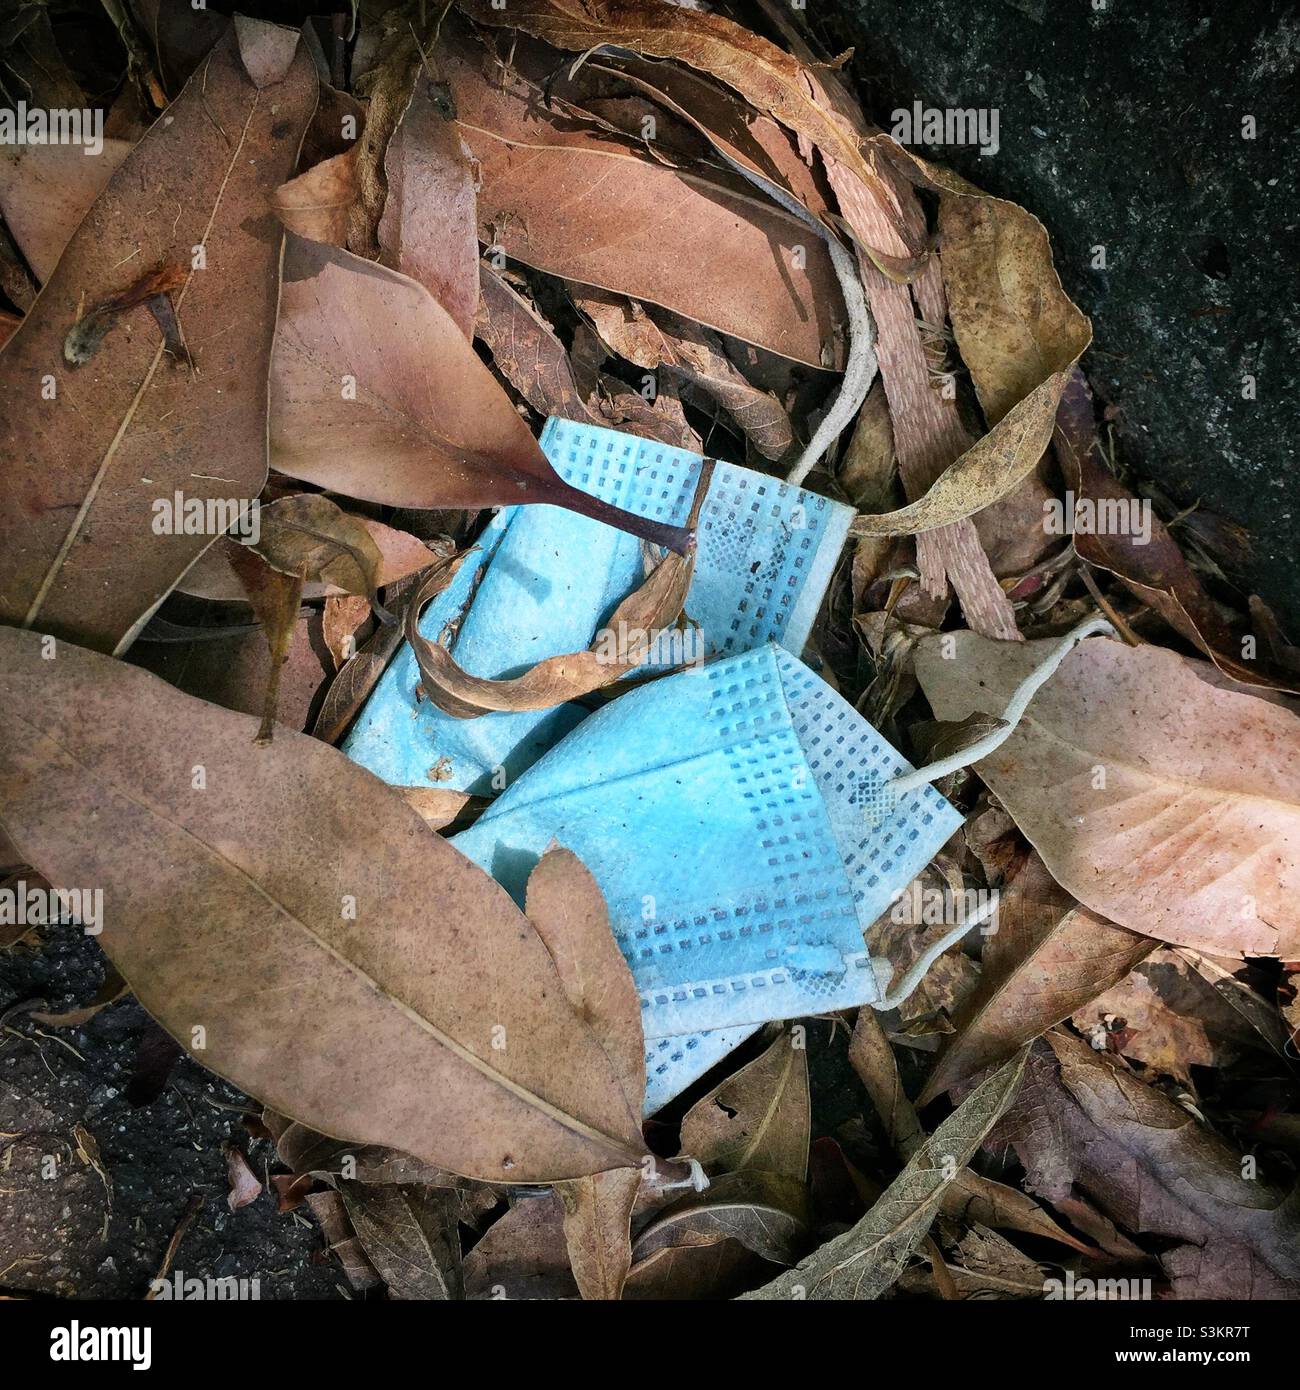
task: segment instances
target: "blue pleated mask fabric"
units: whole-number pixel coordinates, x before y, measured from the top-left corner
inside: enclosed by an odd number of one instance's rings
[[[632,971],[641,998],[648,1065],[647,1113],[659,1108],[763,1022],[874,1003],[887,988],[887,966],[868,957],[864,933],[961,824],[960,815],[929,785],[903,795],[882,817],[880,788],[909,766],[848,703],[784,648],[772,644],[666,677],[629,691],[587,718],[491,804],[474,826],[451,841],[522,902],[528,874],[553,840],[574,852],[592,872],[607,901],[612,929]]]
[[[427,607],[420,630],[433,641],[451,625],[455,660],[473,675],[497,679],[518,676],[542,659],[587,648],[621,601],[643,581],[642,549],[636,538],[600,522],[551,506],[529,505],[499,511],[447,589]],[[684,610],[708,656],[731,655],[775,641],[796,655],[802,650],[855,514],[849,507],[746,469],[718,462],[699,520],[697,562]],[[572,704],[549,710],[457,720],[415,695],[421,677],[411,648],[405,643],[378,683],[342,746],[351,758],[392,784],[432,786],[489,795],[504,788],[585,717],[587,710]],[[552,418],[540,438],[547,457],[565,481],[626,510],[679,525],[687,520],[703,460],[699,456],[618,431]]]

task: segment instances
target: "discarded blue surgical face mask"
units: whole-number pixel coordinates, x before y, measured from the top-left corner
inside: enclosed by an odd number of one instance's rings
[[[635,688],[589,717],[488,807],[477,823],[451,841],[522,902],[528,873],[553,840],[579,855],[606,897],[612,927],[641,994],[648,1069],[647,1111],[659,1108],[763,1022],[881,1002],[890,967],[869,957],[863,934],[962,823],[959,814],[927,784],[882,807],[882,786],[910,767],[847,702],[782,647],[772,644]]]
[[[640,542],[610,526],[559,508],[530,504],[498,513],[447,589],[425,610],[419,629],[433,641],[451,624],[458,624],[452,651],[458,663],[475,676],[514,677],[546,658],[587,648],[618,605],[645,577]],[[746,651],[773,639],[795,654],[801,652],[843,546],[853,509],[749,470],[720,462],[716,466],[700,519],[696,567],[685,605],[689,626],[670,636],[661,666]],[[431,768],[436,786],[488,795],[499,792],[588,714],[574,703],[554,709],[456,719],[415,695],[421,676],[409,644],[402,645],[342,746],[350,757],[394,785],[429,785]],[[702,457],[617,431],[551,418],[540,439],[545,453],[565,481],[628,511],[679,524],[686,522],[703,462]]]

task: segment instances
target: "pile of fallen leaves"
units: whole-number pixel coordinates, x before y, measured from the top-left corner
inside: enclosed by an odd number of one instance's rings
[[[1181,1298],[1300,1295],[1295,963],[1300,957],[1300,659],[1264,605],[1228,584],[1230,528],[1193,510],[1139,532],[1083,519],[1137,514],[1077,366],[1091,329],[1060,287],[1042,225],[888,139],[866,119],[846,72],[782,4],[706,13],[652,0],[458,0],[451,6],[370,2],[293,30],[164,0],[132,0],[95,45],[33,3],[6,22],[5,103],[80,110],[112,91],[100,154],[48,143],[0,149],[0,478],[0,877],[103,885],[114,910],[99,939],[113,969],[101,999],[45,1024],[76,1028],[128,988],[194,1057],[265,1106],[251,1128],[276,1148],[281,1209],[310,1204],[353,1285],[407,1298],[1043,1297],[1070,1280],[1134,1279]],[[776,1024],[643,1129],[644,1061],[638,1000],[594,882],[575,856],[556,848],[534,870],[523,911],[438,833],[482,809],[472,797],[382,784],[334,748],[418,614],[501,504],[552,502],[634,531],[663,554],[641,601],[671,623],[690,577],[691,534],[621,513],[561,482],[535,440],[547,415],[606,425],[802,483],[859,511],[809,657],[898,748],[922,763],[986,734],[1054,638],[1099,611],[1119,634],[1075,649],[1001,749],[941,784],[967,820],[923,877],[947,899],[997,889],[998,927],[944,954],[899,1012]],[[852,1081],[809,1082],[811,1031],[842,1039],[870,1104],[828,1129]],[[904,970],[946,926],[892,914],[872,931],[871,950]],[[459,686],[427,642],[426,693],[454,711]],[[234,1157],[232,1208],[257,1197],[259,1181]],[[260,501],[260,537],[239,543],[248,500]],[[383,915],[360,933],[339,895]],[[40,949],[23,926],[7,925],[4,949]],[[528,1044],[493,1052],[491,1027]]]

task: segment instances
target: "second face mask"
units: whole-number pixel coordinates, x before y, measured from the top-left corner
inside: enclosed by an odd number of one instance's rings
[[[425,610],[419,629],[432,641],[450,627],[456,633],[451,648],[457,663],[476,676],[513,677],[546,658],[587,648],[621,601],[643,581],[643,561],[638,540],[605,524],[551,506],[523,506],[498,512],[447,589]],[[700,518],[696,566],[684,610],[691,627],[684,635],[699,657],[729,655],[775,641],[796,655],[802,650],[845,540],[854,509],[743,468],[717,463]],[[415,697],[421,676],[409,645],[402,644],[342,746],[350,757],[392,784],[429,786],[492,796],[508,785],[588,714],[580,705],[460,720]],[[541,435],[542,448],[564,480],[625,510],[679,524],[686,522],[703,461],[699,456],[617,431],[551,418]]]
[[[606,898],[610,922],[641,995],[648,1068],[647,1111],[659,1108],[763,1022],[871,1004],[883,998],[889,975],[867,952],[865,932],[962,823],[959,814],[928,784],[908,793],[882,815],[882,788],[910,766],[828,685],[782,648],[772,644],[631,690],[595,713],[489,806],[475,825],[451,841],[522,902],[527,876],[552,840],[573,851],[592,873]]]

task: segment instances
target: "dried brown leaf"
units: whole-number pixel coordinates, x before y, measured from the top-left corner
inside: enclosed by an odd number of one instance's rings
[[[0,731],[0,799],[5,827],[20,850],[56,882],[101,884],[106,894],[102,945],[146,1008],[198,1052],[206,1066],[280,1111],[326,1133],[389,1146],[481,1180],[552,1181],[638,1164],[644,1151],[639,1120],[599,1038],[571,1006],[543,940],[500,888],[432,831],[385,785],[319,741],[283,731],[269,747],[254,746],[252,721],[183,696],[142,671],[60,643],[51,662],[38,636],[0,628],[0,689],[9,717]],[[186,951],[165,950],[178,918],[189,923]]]
[[[1196,676],[1195,663],[1156,646],[1133,648],[1100,637],[1079,644],[1035,698],[1013,735],[976,768],[1043,858],[1053,877],[1092,911],[1143,935],[1220,956],[1300,954],[1300,718],[1265,701],[1216,689]],[[960,632],[948,660],[940,649],[950,638],[922,638],[916,656],[916,675],[939,718],[960,719],[974,709],[997,715],[1050,643],[1031,643],[1015,649]]]

